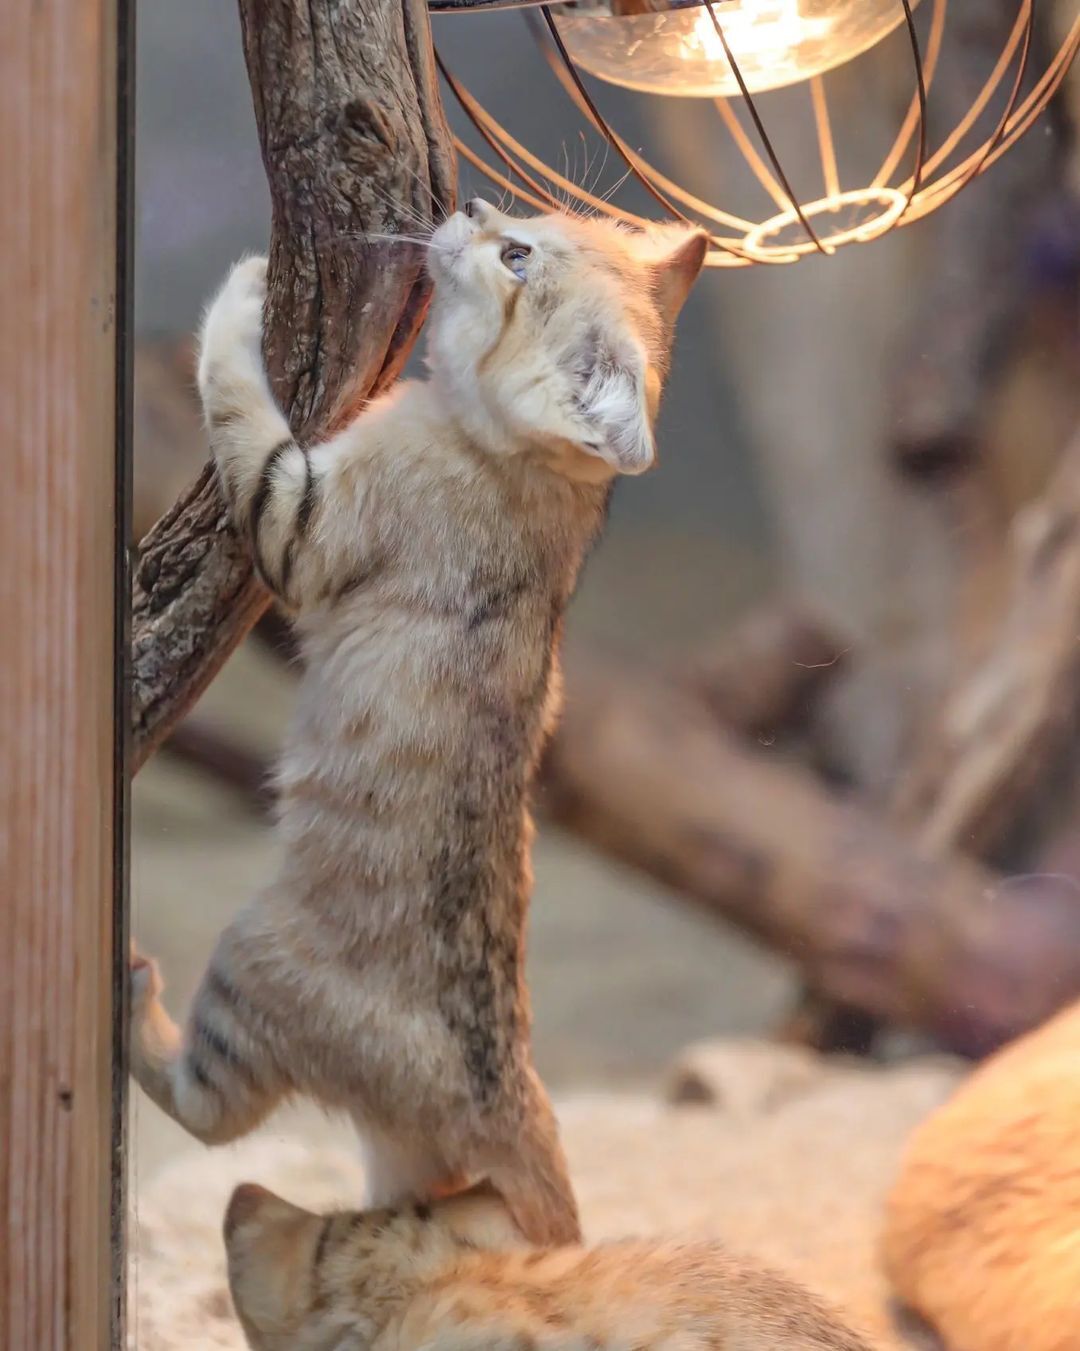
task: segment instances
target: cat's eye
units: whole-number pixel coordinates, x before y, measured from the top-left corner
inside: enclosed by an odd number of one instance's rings
[[[525,261],[533,251],[530,246],[520,243],[509,243],[504,246],[501,255],[501,262],[520,279],[525,279]]]

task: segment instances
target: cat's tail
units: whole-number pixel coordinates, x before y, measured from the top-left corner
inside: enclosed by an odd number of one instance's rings
[[[534,1073],[530,1072],[528,1107],[519,1129],[506,1152],[499,1155],[487,1170],[488,1179],[502,1197],[516,1225],[528,1241],[539,1246],[562,1246],[579,1244],[582,1239],[579,1215],[555,1116],[545,1091]]]

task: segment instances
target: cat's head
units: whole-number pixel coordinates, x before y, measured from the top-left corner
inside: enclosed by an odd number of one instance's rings
[[[703,264],[708,244],[706,232],[678,227],[633,230],[602,218],[585,219],[559,212],[527,218],[509,217],[478,199],[440,225],[427,252],[435,291],[428,333],[428,363],[464,429],[492,451],[538,447],[573,477],[594,478],[645,471],[655,460],[654,423],[669,362],[676,318]]]
[[[402,1310],[427,1274],[462,1250],[522,1247],[524,1242],[497,1194],[485,1185],[430,1205],[318,1215],[297,1207],[261,1187],[246,1183],[235,1190],[223,1221],[232,1299],[251,1348],[264,1351],[365,1351],[390,1317]]]

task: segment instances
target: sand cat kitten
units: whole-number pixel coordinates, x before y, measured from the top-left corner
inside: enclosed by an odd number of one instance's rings
[[[297,1208],[261,1188],[246,1185],[235,1191],[225,1222],[230,1287],[249,1345],[259,1351],[545,1351],[867,1351],[869,1345],[815,1298],[789,1280],[738,1261],[710,1241],[620,1241],[592,1248],[534,1249],[524,1245],[501,1200],[483,1188],[430,1206],[319,1216]]]
[[[530,876],[529,782],[558,701],[557,649],[561,620],[585,553],[602,525],[612,476],[647,469],[654,457],[652,428],[676,315],[704,259],[704,234],[642,234],[558,214],[518,221],[477,202],[439,227],[428,255],[435,288],[428,330],[430,381],[401,384],[324,445],[299,448],[271,397],[260,354],[265,261],[252,258],[236,266],[206,317],[198,379],[221,482],[268,585],[296,610],[306,669],[277,777],[284,862],[274,883],[223,932],[181,1035],[163,1008],[155,965],[133,955],[132,1071],[151,1098],[206,1143],[226,1142],[252,1129],[285,1094],[304,1094],[352,1114],[365,1145],[373,1204],[439,1194],[486,1175],[499,1187],[524,1232],[537,1242],[576,1239],[577,1214],[549,1102],[533,1068],[522,950]]]

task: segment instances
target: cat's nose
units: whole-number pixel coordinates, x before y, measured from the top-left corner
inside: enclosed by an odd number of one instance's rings
[[[466,202],[463,207],[464,214],[471,219],[482,221],[485,215],[490,209],[487,203],[482,198],[473,198]]]

